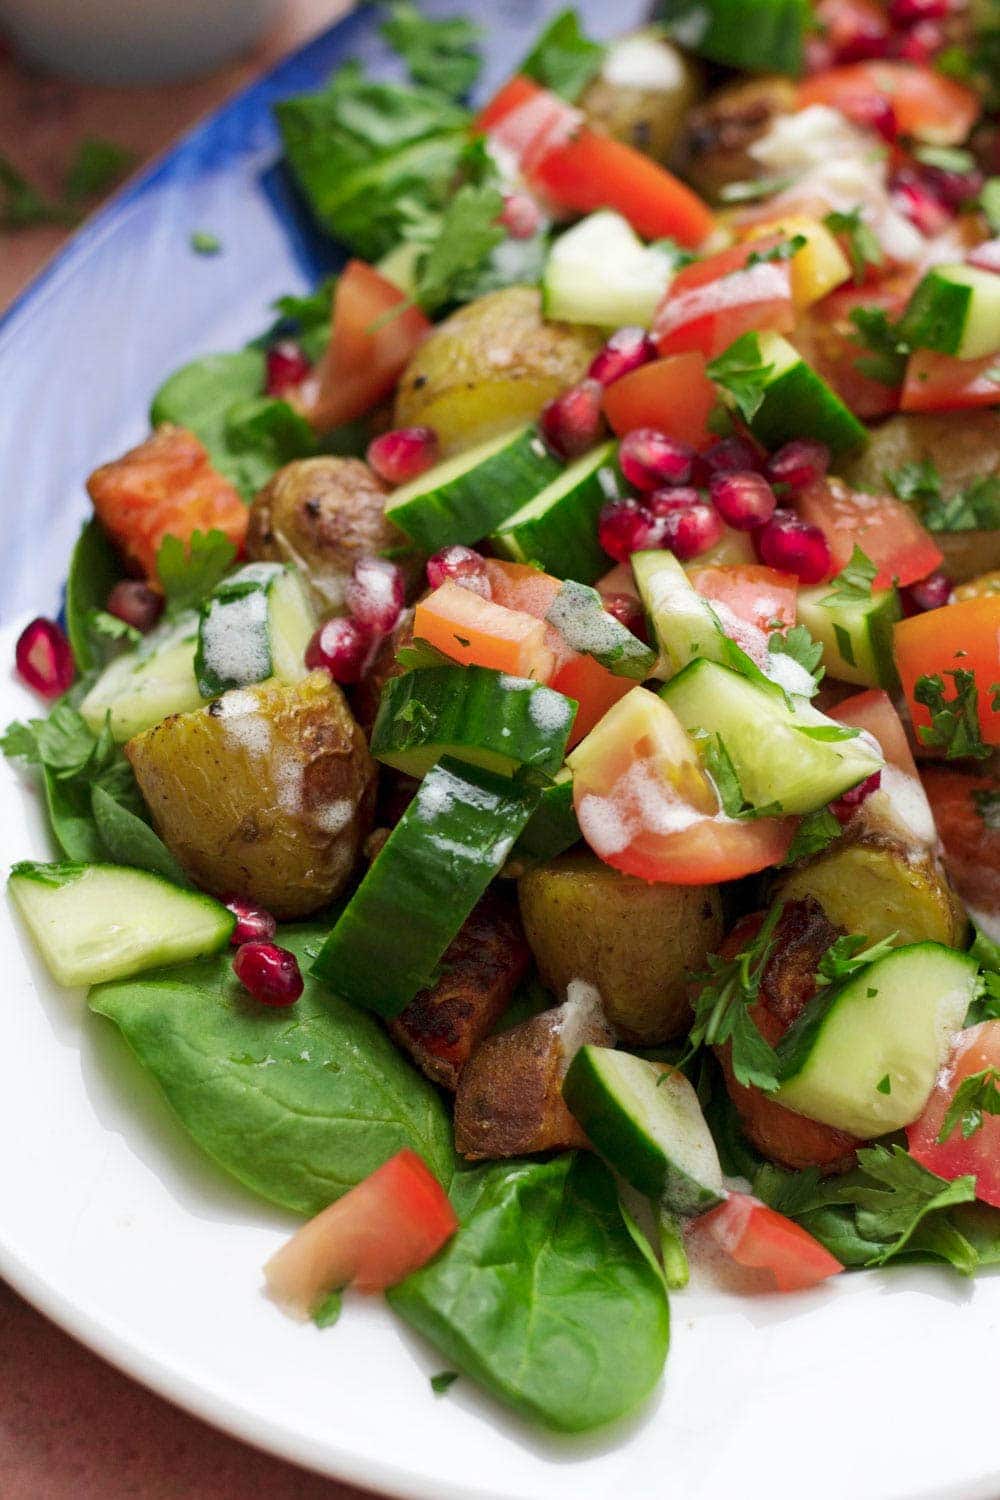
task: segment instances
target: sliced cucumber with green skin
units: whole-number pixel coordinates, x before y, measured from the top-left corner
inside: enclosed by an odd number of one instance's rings
[[[561,768],[577,705],[571,699],[531,680],[475,666],[429,668],[395,677],[386,682],[371,739],[371,752],[376,758],[406,774],[421,778],[443,755],[506,777],[526,766],[545,776],[554,776]]]
[[[590,655],[613,674],[641,681],[648,677],[656,663],[657,653],[635,636],[606,610],[600,594],[591,587],[568,578],[562,585],[546,615],[547,621],[558,629],[569,646],[578,652]]]
[[[827,384],[788,341],[775,333],[744,335],[749,344],[754,339],[759,349],[760,364],[771,369],[763,385],[763,401],[748,425],[765,447],[772,450],[795,438],[811,437],[823,442],[837,455],[856,449],[869,441],[868,431]]]
[[[869,597],[861,600],[845,600],[831,597],[829,584],[799,588],[797,603],[797,619],[823,647],[823,665],[829,677],[861,685],[896,690],[899,685],[893,650],[893,624],[902,617],[899,597],[895,588],[873,591]]]
[[[442,462],[391,494],[385,506],[385,515],[420,547],[430,553],[450,544],[469,544],[482,539],[561,474],[563,465],[547,450],[534,426],[514,430]]]
[[[844,983],[818,993],[778,1044],[780,1088],[773,1098],[797,1112],[863,1139],[872,1139],[908,1125],[921,1114],[956,1034],[962,1027],[977,984],[977,962],[970,956],[931,941],[899,948],[854,974]]]
[[[718,618],[704,598],[695,591],[680,562],[668,551],[653,550],[632,553],[631,564],[640,599],[652,625],[659,652],[659,659],[649,674],[662,679],[670,678],[698,657],[719,661],[724,658],[724,639]]]
[[[490,538],[498,552],[514,561],[538,563],[544,570],[560,578],[572,578],[588,585],[608,571],[608,557],[599,544],[597,532],[598,515],[605,502],[625,495],[625,487],[614,463],[617,443],[606,442],[566,467],[554,481],[512,515]]]
[[[673,275],[672,259],[657,247],[644,245],[625,218],[611,209],[595,212],[559,236],[549,252],[542,283],[543,311],[547,318],[614,329],[628,325],[650,328],[657,308]]]
[[[554,858],[569,849],[582,838],[574,807],[572,773],[568,767],[563,767],[550,785],[542,789],[537,806],[512,850],[512,859],[538,861]]]
[[[750,72],[780,72],[798,76],[802,68],[804,40],[813,25],[810,0],[664,0],[657,13],[666,26],[668,35],[686,49],[712,61]]]
[[[53,979],[63,985],[88,985],[133,975],[152,967],[182,962],[224,950],[236,925],[234,915],[218,901],[143,870],[102,864],[42,864],[26,862],[14,866],[9,879],[10,892]]]
[[[389,1018],[398,1014],[419,991],[433,984],[442,955],[495,875],[499,872],[536,806],[539,793],[460,762],[444,759],[430,770],[320,950],[311,971],[343,999]]]
[[[108,715],[112,737],[122,743],[158,723],[171,714],[187,712],[202,706],[203,701],[196,681],[194,665],[198,631],[197,615],[189,613],[150,632],[136,648],[111,662],[81,702],[80,713],[92,730],[99,733]]]
[[[725,1190],[718,1155],[692,1085],[678,1070],[612,1049],[585,1044],[576,1054],[563,1081],[563,1098],[597,1151],[636,1189],[674,1213],[689,1216],[706,1211],[724,1200]]]
[[[806,700],[781,693],[708,660],[694,661],[659,691],[689,734],[699,730],[718,736],[731,760],[746,802],[756,809],[774,808],[775,813],[804,814],[822,808],[884,766],[884,760],[859,735],[844,739],[845,728],[813,708]]]
[[[275,676],[287,682],[301,681],[307,674],[303,656],[317,624],[311,601],[296,569],[275,563],[255,562],[243,567],[223,581],[206,602],[201,613],[194,669],[201,695],[208,699],[228,690],[254,684]]]
[[[900,323],[900,337],[914,347],[932,350],[968,360],[981,358],[1000,350],[1000,276],[992,272],[963,264],[936,266],[925,275],[914,291]]]

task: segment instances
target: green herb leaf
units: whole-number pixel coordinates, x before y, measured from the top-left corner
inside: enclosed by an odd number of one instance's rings
[[[606,51],[605,47],[588,39],[582,30],[577,12],[571,8],[558,13],[546,27],[517,71],[573,103],[601,68]]]
[[[807,242],[805,235],[797,234],[786,240],[781,241],[774,246],[764,251],[752,251],[745,262],[745,267],[752,267],[760,264],[784,262],[789,260],[805,246]],[[736,270],[745,269],[739,266]]]
[[[206,533],[194,531],[187,548],[178,538],[171,535],[164,537],[156,557],[157,573],[167,601],[168,610],[175,615],[187,610],[197,608],[215,588],[232,565],[236,555],[235,547],[225,534],[216,529]]]
[[[879,569],[855,543],[850,560],[831,582],[832,592],[824,597],[819,603],[827,607],[841,603],[865,602],[871,598],[873,582]]]
[[[689,1057],[701,1046],[714,1047],[731,1040],[732,1067],[739,1082],[773,1092],[778,1086],[778,1061],[776,1053],[754,1025],[748,1009],[758,1000],[762,980],[774,948],[776,929],[784,907],[779,903],[772,908],[756,936],[732,959],[723,959],[716,955],[709,956],[707,972],[695,977],[703,983],[694,1005],[694,1022],[689,1034]]]
[[[869,266],[879,266],[883,264],[884,258],[880,243],[869,226],[862,217],[862,209],[859,205],[849,211],[832,211],[825,216],[823,222],[832,232],[845,235],[855,283],[859,285],[865,281]]]
[[[987,828],[993,831],[1000,831],[1000,790],[980,789],[974,789],[971,794],[978,813]]]
[[[821,851],[842,835],[843,829],[836,817],[826,807],[803,816],[782,865],[790,865]]]
[[[694,728],[691,733],[698,746],[699,753],[716,787],[725,815],[735,818],[742,816],[749,806],[747,802],[735,768],[721,735]]]
[[[1000,1115],[1000,1071],[994,1068],[987,1068],[965,1078],[956,1091],[949,1105],[936,1140],[939,1145],[945,1143],[959,1125],[963,1139],[968,1139],[982,1127],[985,1115]]]
[[[220,253],[223,245],[217,236],[207,231],[196,230],[191,232],[189,242],[192,250],[199,255],[212,256]]]
[[[803,692],[803,696],[814,696],[826,671],[820,664],[823,651],[822,644],[815,641],[805,625],[796,625],[785,631],[775,630],[768,638],[768,651],[772,654],[785,654],[797,662],[811,678],[812,686]]]
[[[503,195],[493,184],[474,185],[467,182],[453,195],[427,243],[427,249],[418,262],[414,300],[427,312],[432,314],[448,303],[459,299],[464,278],[475,272],[505,237],[505,231],[498,221],[503,208]],[[419,227],[414,234],[410,236],[419,240],[424,231]]]
[[[109,140],[93,137],[84,139],[79,145],[67,171],[64,186],[64,198],[68,209],[78,209],[89,200],[103,195],[132,167],[136,159],[134,152]]]
[[[895,470],[886,472],[883,477],[896,496],[918,508],[923,524],[933,531],[950,532],[978,529],[992,529],[1000,527],[1000,477],[993,475],[982,476],[948,497],[943,494],[941,476],[932,461],[926,459],[905,463]]]
[[[380,26],[381,34],[406,63],[411,78],[415,83],[425,85],[452,99],[463,97],[475,81],[482,65],[478,46],[482,33],[480,27],[463,16],[435,19],[426,17],[408,0],[397,0],[390,7],[389,18]]]
[[[909,346],[900,336],[896,326],[891,323],[885,310],[877,307],[860,307],[853,310],[850,315],[857,331],[853,340],[873,353],[854,361],[855,366],[860,372],[885,385],[895,387],[902,383]]]
[[[859,971],[892,952],[897,933],[893,932],[886,938],[867,947],[864,946],[867,940],[864,936],[856,934],[846,934],[837,938],[829,947],[817,966],[816,975],[817,988],[844,981]]]
[[[763,361],[758,335],[752,332],[743,335],[706,366],[708,375],[726,393],[744,421],[750,422],[760,409],[774,366]]]
[[[978,759],[987,759],[992,751],[981,738],[978,709],[979,697],[974,672],[966,669],[954,669],[943,674],[953,679],[954,697],[947,698],[942,674],[924,675],[918,678],[914,688],[914,700],[928,708],[931,715],[931,726],[918,726],[917,732],[921,742],[929,747],[944,750],[947,759],[968,757]]]
[[[884,1095],[891,1095],[892,1090],[890,1074],[885,1074],[876,1086],[878,1091]]]
[[[459,1377],[459,1372],[451,1370],[444,1370],[431,1376],[429,1381],[432,1391],[438,1395],[445,1394]]]
[[[311,1315],[312,1321],[317,1328],[324,1329],[335,1325],[341,1315],[343,1304],[343,1294],[341,1289],[335,1289],[328,1293],[326,1297],[320,1302]]]

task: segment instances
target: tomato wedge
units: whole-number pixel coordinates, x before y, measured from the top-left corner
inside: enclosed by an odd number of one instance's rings
[[[777,629],[788,629],[796,622],[798,581],[794,576],[762,565],[745,565],[695,567],[688,570],[689,582],[702,597],[723,605],[738,618],[768,634]]]
[[[505,608],[449,580],[416,605],[413,625],[414,639],[423,639],[447,656],[463,665],[476,665],[548,683],[554,666],[554,656],[546,642],[545,622],[521,611]]]
[[[432,325],[419,309],[409,304],[406,295],[363,260],[350,260],[338,280],[334,300],[330,342],[318,366],[300,390],[308,420],[319,429],[329,429],[359,418],[391,393],[405,365]]]
[[[996,776],[971,774],[949,769],[929,767],[923,773],[922,778],[944,849],[947,868],[962,899],[978,915],[992,920],[990,925],[1000,927],[1000,826],[991,826],[984,815],[984,807],[977,799],[997,792]]]
[[[929,1170],[948,1180],[971,1174],[976,1178],[976,1198],[1000,1208],[1000,1115],[983,1112],[981,1125],[965,1137],[961,1122],[956,1123],[943,1142],[939,1140],[949,1108],[963,1082],[973,1075],[993,1070],[1000,1080],[1000,1022],[993,1019],[960,1032],[948,1062],[942,1071],[923,1113],[906,1131],[911,1155]],[[983,1079],[984,1090],[991,1089],[991,1078]]]
[[[735,246],[679,270],[655,316],[653,334],[662,355],[696,351],[711,359],[746,332],[769,329],[783,334],[793,331],[795,323],[790,262],[763,258],[788,238],[780,233]]]
[[[880,689],[870,689],[854,695],[840,702],[829,714],[839,722],[870,733],[878,742],[886,761],[908,776],[917,779],[918,773],[903,724],[888,694]]]
[[[614,432],[620,437],[637,428],[652,427],[700,450],[708,448],[717,439],[708,428],[708,418],[718,399],[716,388],[706,374],[703,354],[691,352],[651,362],[627,374],[606,388],[604,395],[604,411]]]
[[[779,1291],[787,1292],[807,1289],[842,1271],[844,1266],[805,1229],[748,1194],[734,1192],[719,1206],[696,1220],[696,1230],[707,1235],[716,1246],[742,1266],[767,1270],[772,1274]]]
[[[890,587],[894,579],[903,586],[917,582],[935,570],[942,561],[942,554],[931,536],[916,518],[911,507],[890,496],[870,494],[852,489],[840,479],[830,478],[815,482],[798,499],[797,508],[804,519],[819,527],[825,534],[830,547],[834,572],[840,571],[850,560],[856,544],[878,568],[872,587],[879,589]]]
[[[874,99],[888,99],[893,107],[900,133],[935,145],[958,145],[964,142],[981,111],[981,99],[974,91],[927,67],[908,62],[870,60],[827,69],[803,81],[798,87],[797,100],[800,109],[813,104],[824,104],[840,110],[850,118]]]
[[[954,671],[965,671],[974,673],[980,733],[985,744],[1000,744],[1000,597],[993,596],[966,600],[899,621],[894,628],[894,647],[896,662],[912,721],[919,731],[932,723],[929,709],[915,699],[914,692],[920,677],[941,676],[947,700],[955,697]]]
[[[305,1320],[328,1293],[350,1286],[364,1292],[378,1292],[397,1283],[432,1258],[458,1228],[458,1220],[446,1194],[417,1153],[405,1148],[304,1225],[266,1263],[264,1272],[269,1294],[289,1315]]]
[[[720,812],[717,794],[700,761],[695,745],[664,701],[645,688],[632,688],[567,758],[573,773],[575,808],[583,835],[594,852],[608,865],[651,882],[698,885],[735,879],[779,863],[789,850],[797,820],[793,819],[731,820]]]
[[[507,117],[543,93],[543,88],[524,74],[515,74],[501,88],[493,98],[475,117],[472,128],[475,133],[489,133]]]
[[[919,349],[908,359],[900,404],[902,410],[912,412],[971,409],[1000,403],[1000,373],[997,355],[990,355],[978,360],[960,360],[953,357]]]

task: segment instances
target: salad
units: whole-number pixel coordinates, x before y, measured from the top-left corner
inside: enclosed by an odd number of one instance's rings
[[[63,620],[33,619],[16,642],[16,670],[47,708],[0,741],[43,795],[56,858],[10,871],[11,901],[57,983],[87,987],[95,1025],[115,1024],[191,1135],[224,1172],[305,1222],[263,1268],[275,1310],[328,1328],[354,1293],[378,1294],[440,1354],[435,1392],[470,1378],[533,1422],[574,1433],[607,1424],[642,1403],[660,1378],[693,1257],[734,1264],[760,1294],[803,1292],[842,1272],[922,1259],[967,1276],[1000,1260],[1000,14],[959,0],[665,0],[655,26],[606,44],[586,37],[572,9],[555,16],[515,74],[476,112],[464,103],[479,71],[479,27],[392,4],[381,28],[410,78],[387,83],[348,63],[319,93],[282,102],[275,111],[298,204],[346,255],[344,269],[310,293],[281,298],[273,325],[244,349],[193,360],[152,396],[150,437],[89,475],[92,509],[70,561]],[[226,249],[200,232],[191,253]]]

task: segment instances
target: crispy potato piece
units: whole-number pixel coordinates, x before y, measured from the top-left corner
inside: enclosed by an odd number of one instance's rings
[[[666,161],[688,113],[702,92],[701,74],[697,65],[666,40],[644,36],[641,44],[664,54],[664,76],[674,76],[670,87],[647,87],[616,81],[616,53],[622,53],[623,68],[625,51],[636,44],[639,39],[626,36],[611,45],[604,69],[589,83],[577,102],[590,122],[606,133],[660,162]]]
[[[282,919],[305,916],[328,903],[346,884],[372,820],[377,771],[342,693],[325,672],[314,672],[296,685],[275,681],[228,692],[198,711],[172,716],[129,741],[124,748],[160,836],[197,885],[218,896],[234,893],[257,902]]]
[[[608,1019],[625,1040],[648,1045],[673,1038],[685,1031],[690,1015],[687,984],[690,971],[699,969],[722,938],[721,902],[717,888],[652,884],[617,872],[588,852],[571,852],[530,869],[519,881],[519,898],[526,933],[544,982],[557,994],[563,994],[571,980],[581,978],[599,989]]]
[[[600,997],[590,985],[576,984],[566,1002],[481,1043],[460,1075],[455,1104],[455,1148],[469,1160],[503,1158],[528,1153],[588,1145],[587,1139],[562,1099],[562,1082],[571,1059],[582,1044],[613,1045],[614,1035],[601,1012]]]
[[[476,906],[445,953],[441,962],[442,976],[432,988],[422,991],[389,1025],[390,1035],[408,1051],[426,1076],[454,1092],[462,1070],[475,1048],[487,1037],[507,1007],[531,960],[514,900],[493,886]]]
[[[426,424],[434,428],[446,452],[466,448],[536,417],[544,404],[557,392],[581,379],[604,337],[595,327],[545,321],[538,288],[514,287],[484,295],[456,311],[436,327],[414,355],[402,376],[396,397],[395,420],[397,426]]]
[[[986,598],[1000,595],[1000,568],[972,578],[958,586],[954,591],[954,597],[956,601],[960,601],[972,598]]]
[[[721,189],[731,182],[754,180],[765,175],[763,167],[748,154],[748,146],[765,134],[776,116],[790,112],[795,106],[795,84],[785,77],[768,76],[725,85],[688,114],[685,128],[676,144],[675,164],[695,189],[710,200],[717,200]]]

